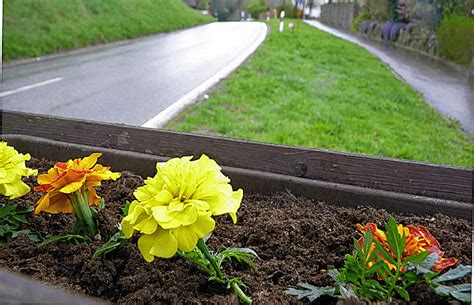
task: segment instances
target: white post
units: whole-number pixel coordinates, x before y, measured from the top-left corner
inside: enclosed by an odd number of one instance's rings
[[[306,4],[306,0],[303,0],[303,11],[302,20],[305,20],[305,16]]]
[[[285,11],[283,9],[280,14],[279,32],[283,32],[284,26]]]

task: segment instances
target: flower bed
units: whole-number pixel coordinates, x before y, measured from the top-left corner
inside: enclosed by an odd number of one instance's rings
[[[293,147],[272,145],[138,128],[4,112],[1,138],[18,149],[35,157],[61,161],[91,155],[85,159],[59,163],[45,175],[54,163],[46,160],[34,160],[28,164],[34,169],[29,171],[20,162],[15,163],[21,176],[34,175],[37,168],[39,176],[22,178],[31,186],[35,185],[38,192],[26,194],[29,188],[2,171],[0,183],[5,184],[0,192],[14,199],[9,201],[25,208],[16,214],[4,206],[0,212],[10,214],[14,230],[27,229],[17,236],[8,235],[9,242],[0,252],[0,267],[27,274],[57,286],[114,301],[136,303],[145,301],[238,303],[238,295],[226,289],[226,283],[238,293],[236,275],[249,287],[243,290],[258,303],[295,303],[302,302],[287,294],[301,282],[324,287],[334,285],[330,268],[338,268],[347,280],[347,255],[358,249],[352,238],[361,238],[362,225],[374,228],[373,222],[383,230],[390,211],[397,221],[406,225],[425,225],[441,245],[442,255],[436,241],[424,233],[425,241],[413,241],[417,227],[406,227],[410,236],[400,235],[397,239],[410,241],[410,251],[395,255],[392,245],[385,253],[378,248],[393,242],[394,224],[385,228],[387,235],[374,231],[376,251],[371,248],[368,233],[364,233],[364,253],[381,254],[372,259],[370,254],[358,268],[372,274],[372,282],[388,274],[382,270],[371,272],[385,260],[397,265],[392,281],[398,282],[398,271],[413,275],[413,269],[429,275],[429,270],[408,264],[413,255],[439,253],[451,267],[452,263],[470,264],[470,236],[472,205],[472,170],[461,168]],[[224,166],[223,172],[232,179],[232,188],[217,186],[223,181],[214,162],[204,161],[203,166],[174,169],[164,176],[180,182],[184,176],[200,179],[202,170],[214,172],[208,178],[215,181],[209,191],[215,190],[231,200],[222,207],[222,202],[192,202],[201,206],[200,211],[216,220],[215,230],[208,225],[206,231],[193,230],[201,241],[208,232],[214,231],[207,243],[212,252],[206,257],[210,265],[203,261],[204,247],[199,240],[193,252],[187,252],[197,241],[181,243],[178,235],[172,233],[178,242],[178,253],[170,259],[154,258],[149,255],[168,257],[177,250],[171,243],[165,253],[144,242],[140,245],[140,233],[123,240],[116,235],[118,222],[125,226],[122,237],[131,236],[130,226],[144,234],[153,234],[155,223],[160,226],[160,232],[175,228],[159,210],[155,218],[155,206],[148,207],[147,199],[136,192],[137,187],[143,191],[143,177],[153,177],[149,190],[156,195],[163,189],[158,180],[156,164],[177,156],[198,155],[209,154]],[[0,288],[0,294],[30,302],[40,300],[35,297],[48,294],[50,298],[40,298],[44,302],[65,299],[57,292],[47,292],[36,283],[27,283],[11,273],[0,271],[0,280],[7,284]],[[217,257],[221,246],[250,248],[257,252],[256,269],[244,264],[245,260],[225,262],[221,274],[209,272],[212,261],[209,256]],[[80,195],[75,203],[73,191],[96,186],[98,177],[117,181],[103,181],[96,194],[105,200],[105,207],[98,201],[93,189],[88,189],[89,204],[100,204],[91,211],[96,223],[84,221],[89,216],[76,210],[86,196]],[[407,284],[411,299],[422,303],[447,302],[435,295],[428,286]],[[72,203],[77,217],[38,211],[50,209],[44,198],[65,198],[56,191],[68,194],[71,203],[53,208],[70,209]],[[119,238],[123,245],[102,257],[92,258],[96,252],[112,236]],[[382,293],[395,297],[406,295],[405,288],[391,286]],[[65,184],[53,184],[49,181],[66,171],[71,179]],[[74,223],[82,221],[84,237],[66,237],[78,228]],[[245,191],[235,225],[231,219],[240,199],[240,188]],[[26,220],[35,203],[38,212],[27,227]],[[165,201],[173,213],[180,206],[171,202],[180,194]],[[154,220],[144,214],[138,205],[152,210]],[[95,165],[96,152],[103,153],[99,162],[107,167]],[[126,201],[139,200],[126,213]],[[455,291],[466,296],[466,284]],[[217,261],[212,267],[216,271],[223,261]],[[53,240],[47,236],[52,234],[63,238]],[[6,203],[6,197],[0,195],[0,204]],[[471,267],[462,267],[464,276]],[[17,162],[29,158],[20,155]],[[325,296],[324,303],[334,301]],[[210,274],[214,276],[214,281],[208,281]],[[142,176],[130,174],[129,169]],[[425,281],[432,286],[431,278]]]
[[[216,229],[208,242],[210,248],[215,251],[220,245],[251,248],[257,252],[261,259],[256,261],[256,269],[235,263],[226,272],[240,276],[248,286],[248,292],[256,303],[298,303],[299,301],[284,294],[284,290],[301,282],[306,282],[319,286],[333,285],[327,271],[332,267],[341,268],[345,254],[353,251],[352,239],[361,237],[355,224],[373,222],[381,226],[391,214],[401,223],[427,226],[441,244],[446,256],[455,257],[463,264],[471,264],[471,225],[469,221],[440,214],[429,216],[419,216],[408,214],[393,214],[370,207],[346,208],[295,196],[289,192],[283,191],[274,195],[246,194],[238,213],[238,221],[235,226],[229,216],[218,217]],[[0,266],[32,276],[36,279],[64,288],[120,303],[140,303],[146,301],[175,303],[180,302],[196,303],[201,302],[238,303],[237,296],[222,286],[208,281],[208,276],[184,259],[177,256],[169,260],[157,259],[150,264],[145,261],[136,246],[136,238],[132,238],[123,247],[101,259],[92,260],[90,255],[106,241],[98,239],[89,245],[82,244],[74,245],[66,241],[40,246],[24,235],[3,247],[0,253]],[[97,194],[105,199],[106,206],[96,214],[100,231],[107,236],[113,235],[122,217],[121,209],[127,200],[133,200],[132,192],[144,183],[142,177],[124,171],[121,178],[116,181],[105,181]],[[70,232],[74,217],[61,214],[54,215],[41,213],[33,217],[30,229],[41,237],[51,234],[60,235]],[[410,289],[412,300],[424,304],[447,303],[423,285]],[[32,206],[42,194],[31,193],[13,201],[21,206]],[[32,160],[28,166],[43,173],[54,164],[48,160]],[[26,183],[31,186],[36,185],[36,177],[29,177]],[[7,203],[5,197],[1,197],[0,203]]]

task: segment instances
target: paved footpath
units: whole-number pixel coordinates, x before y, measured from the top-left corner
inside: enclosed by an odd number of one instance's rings
[[[201,93],[232,71],[255,50],[265,37],[267,30],[265,23],[251,22],[216,22],[179,31],[70,52],[54,58],[4,67],[2,85],[0,92],[0,109],[12,110],[81,119],[155,127],[159,127]],[[157,116],[166,111],[166,116]]]
[[[467,132],[474,134],[474,77],[469,78],[466,72],[455,69],[454,67],[441,61],[429,58],[429,57],[391,45],[377,42],[334,29],[314,20],[307,20],[306,23],[340,38],[354,43],[360,45],[379,58],[388,65],[411,86],[423,95],[424,99],[444,116],[453,118],[458,120]]]

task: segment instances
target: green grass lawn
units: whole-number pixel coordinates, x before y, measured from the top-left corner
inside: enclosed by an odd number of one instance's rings
[[[271,23],[272,29],[268,38],[252,58],[218,86],[208,100],[188,108],[176,119],[168,124],[168,128],[180,131],[201,133],[266,142],[398,158],[469,167],[473,165],[474,147],[466,136],[457,129],[457,123],[446,121],[406,84],[395,77],[388,67],[361,47],[334,37],[304,24],[300,24],[300,31],[296,33],[287,30],[283,34],[277,31],[277,23]]]
[[[123,39],[131,38],[161,32],[165,32],[192,26],[215,20],[191,9],[180,0],[53,0],[4,0],[3,51],[3,60],[38,56],[60,51]]]

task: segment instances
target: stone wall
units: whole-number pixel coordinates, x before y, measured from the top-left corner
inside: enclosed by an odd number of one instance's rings
[[[345,28],[349,30],[352,26],[354,20],[357,16],[358,12],[358,5],[355,3],[329,3],[321,6],[321,14],[320,18],[321,22],[325,23],[332,26]]]
[[[438,42],[436,34],[434,31],[421,26],[415,23],[404,23],[384,22],[365,20],[363,20],[357,23],[357,32],[365,35],[373,39],[381,41],[386,41],[417,50],[433,55],[437,56],[437,50]]]

